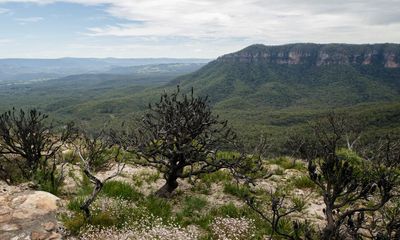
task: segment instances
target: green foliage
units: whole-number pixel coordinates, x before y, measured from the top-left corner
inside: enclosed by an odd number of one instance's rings
[[[133,182],[135,186],[139,188],[143,186],[144,182],[142,176],[138,175],[135,175],[135,173],[132,177]]]
[[[53,194],[57,196],[58,195],[60,194],[60,191],[63,184],[63,179],[60,179],[60,173],[56,170],[55,169],[53,173],[49,170],[48,169],[46,173],[41,170],[37,170],[34,177],[35,182],[39,183],[40,189],[40,190],[48,192]]]
[[[223,216],[228,217],[239,218],[244,215],[244,209],[241,209],[236,206],[232,203],[228,203],[228,204],[222,206],[211,211],[212,214],[215,214],[215,216]]]
[[[69,218],[65,217],[64,216],[63,224],[72,234],[77,235],[80,233],[83,228],[90,224],[91,225],[103,228],[110,227],[116,225],[117,221],[110,213],[106,212],[100,212],[93,215],[89,222],[88,222],[82,214],[76,214]]]
[[[148,184],[156,182],[159,178],[160,180],[160,173],[158,172],[154,172],[156,173],[150,173],[145,175],[144,178],[144,179]]]
[[[249,188],[245,186],[240,185],[232,183],[227,183],[225,184],[224,185],[224,193],[227,193],[240,198],[243,199],[248,196],[249,196],[250,192]]]
[[[277,157],[279,158],[272,159],[268,161],[270,164],[274,164],[278,165],[284,169],[292,169],[301,170],[305,170],[305,166],[299,160],[293,159],[286,157]]]
[[[210,185],[206,184],[208,183],[201,182],[197,182],[199,183],[194,184],[191,189],[192,191],[202,194],[206,195],[210,195],[211,194],[211,190]]]
[[[104,184],[101,194],[102,194],[109,197],[119,198],[127,200],[135,201],[135,202],[143,198],[143,195],[127,183],[119,181],[109,181]]]
[[[68,231],[75,235],[78,235],[83,227],[87,224],[85,217],[81,214],[77,214],[72,217],[64,217],[63,222],[63,224]]]
[[[90,194],[93,190],[93,185],[91,183],[89,178],[82,172],[81,173],[82,178],[79,182],[78,180],[78,189],[79,189],[77,193],[78,196],[82,196]],[[74,173],[69,173],[73,176]]]
[[[202,210],[207,204],[207,199],[203,197],[190,196],[186,196],[183,204],[183,211],[187,213],[187,215],[192,214],[193,212]]]
[[[79,196],[77,197],[72,199],[68,202],[67,207],[70,210],[75,212],[79,212],[80,211],[80,207],[83,203],[85,201],[85,197],[83,196]]]
[[[98,226],[104,228],[112,226],[116,224],[117,220],[108,212],[100,212],[95,215],[94,215],[90,221],[90,224],[94,226]]]
[[[161,218],[165,221],[168,221],[172,216],[172,207],[169,201],[165,199],[156,197],[157,196],[150,196],[145,199],[144,200],[141,204],[144,207],[153,215]]]
[[[355,152],[346,148],[341,148],[336,151],[337,156],[347,162],[354,167],[360,166],[363,162],[364,160]]]
[[[315,183],[307,176],[299,176],[301,177],[296,177],[291,180],[291,185],[292,183],[294,187],[300,189],[311,189],[315,188]]]
[[[279,176],[284,175],[284,169],[282,168],[278,168],[274,170],[273,173],[275,175],[281,175]]]
[[[302,212],[300,211],[304,210],[305,205],[306,207],[306,203],[305,199],[298,197],[292,197],[291,201],[292,201],[293,204],[295,209],[299,212]]]
[[[200,221],[198,220],[202,218],[202,211],[207,205],[208,204],[206,198],[202,197],[192,196],[186,196],[183,202],[182,208],[176,215],[176,221],[180,223],[181,225],[186,226],[195,222]]]
[[[212,183],[224,182],[231,181],[232,179],[231,173],[230,175],[229,172],[223,170],[219,170],[219,171],[201,176],[201,182],[205,183],[208,186],[206,187],[210,187]]]
[[[290,65],[276,64],[260,61],[248,62],[239,62],[234,61],[213,61],[198,71],[181,77],[179,75],[188,71],[147,72],[147,66],[144,72],[127,75],[91,74],[72,76],[59,80],[44,81],[29,85],[29,92],[24,84],[19,85],[3,86],[0,90],[0,109],[7,110],[11,105],[19,107],[39,106],[58,119],[82,119],[89,122],[93,129],[97,128],[107,121],[116,126],[122,121],[130,119],[134,116],[140,115],[149,102],[155,102],[164,89],[169,92],[174,90],[179,83],[183,92],[189,92],[192,87],[202,96],[209,95],[214,110],[224,119],[228,119],[246,142],[256,144],[260,134],[268,132],[277,143],[271,151],[279,151],[282,135],[287,131],[298,131],[305,128],[308,122],[333,109],[349,113],[359,119],[368,119],[365,125],[368,136],[400,128],[399,103],[399,83],[400,69],[390,69],[378,64],[365,66],[347,65],[316,66],[303,59],[307,64]],[[372,46],[361,46],[323,45],[332,51],[343,51],[343,46],[347,49],[368,49]],[[320,46],[306,44],[294,46],[305,51],[316,51]],[[252,46],[244,50],[250,52],[265,51],[265,46]],[[288,46],[288,49],[276,47],[274,51],[288,51],[292,46]],[[169,82],[166,86],[159,87]]]

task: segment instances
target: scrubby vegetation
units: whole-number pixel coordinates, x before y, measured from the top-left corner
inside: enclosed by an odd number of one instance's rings
[[[51,191],[67,201],[65,209],[58,214],[67,230],[66,238],[77,239],[301,239],[397,239],[400,235],[399,213],[400,140],[396,134],[385,135],[376,140],[364,139],[356,121],[334,112],[310,124],[306,134],[292,134],[286,141],[285,155],[279,156],[268,154],[272,142],[262,139],[255,150],[250,151],[240,142],[230,125],[213,114],[206,98],[183,94],[178,91],[162,95],[160,102],[149,108],[149,112],[137,124],[125,124],[119,129],[94,131],[76,130],[70,124],[55,131],[43,115],[35,110],[29,111],[28,116],[23,110],[4,113],[0,119],[0,144],[3,156],[0,160],[0,177],[11,185],[24,181],[32,181],[43,190],[50,191],[37,175],[55,172],[60,175],[57,191]],[[25,138],[36,143],[39,136],[40,144],[25,144]],[[31,157],[31,150],[36,150],[36,157]]]

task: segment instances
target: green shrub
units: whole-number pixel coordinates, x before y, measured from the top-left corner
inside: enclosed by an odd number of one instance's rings
[[[232,195],[243,199],[244,198],[250,194],[250,191],[248,187],[243,186],[232,183],[228,183],[224,184],[224,193],[227,193]]]
[[[171,220],[172,216],[172,208],[170,204],[167,200],[154,196],[150,196],[145,199],[144,200],[141,204],[143,206],[153,215],[161,218],[165,221]]]
[[[107,212],[100,212],[92,216],[90,223],[92,225],[102,227],[109,227],[114,225],[117,223],[117,219],[114,218],[111,213]]]
[[[79,213],[74,215],[71,217],[64,217],[63,221],[63,225],[74,235],[78,235],[81,231],[82,229],[88,225],[91,225],[104,228],[108,227],[113,226],[117,223],[117,219],[114,218],[110,213],[106,212],[101,212],[94,214],[88,222],[83,215]]]
[[[83,196],[79,196],[69,201],[68,205],[67,203],[67,208],[72,211],[77,212],[81,211],[80,208],[80,207],[83,203],[85,201],[85,197]]]
[[[184,215],[185,216],[194,216],[192,215],[199,212],[207,205],[207,201],[205,198],[201,197],[191,196],[189,196],[185,198],[183,203],[182,212]]]
[[[228,217],[239,218],[244,215],[243,214],[242,210],[240,209],[232,203],[228,203],[228,204],[222,206],[218,208],[211,211],[211,213],[215,216]]]
[[[78,180],[79,189],[77,193],[80,196],[84,196],[88,195],[93,192],[93,187],[92,183],[91,183],[89,178],[82,172],[81,171],[82,178],[79,182]],[[73,173],[70,174],[73,175]]]
[[[59,195],[63,182],[61,178],[60,180],[60,174],[56,169],[53,173],[53,176],[51,176],[51,170],[46,170],[45,172],[41,170],[38,169],[34,177],[35,182],[40,186],[40,190],[48,192],[53,194],[57,196]]]
[[[240,153],[239,152],[225,151],[219,151],[217,154],[217,158],[220,159],[232,159],[236,157],[239,157],[240,155]]]
[[[200,180],[204,183],[209,187],[210,187],[212,183],[231,181],[232,180],[232,176],[227,171],[219,170],[219,171],[212,173],[203,175]]]
[[[309,188],[310,189],[315,188],[315,183],[307,176],[300,176],[302,177],[297,177],[291,180],[292,183],[295,188],[301,189],[305,189]]]
[[[132,179],[134,184],[136,187],[140,188],[142,187],[144,183],[143,178],[139,175],[133,175]]]
[[[192,184],[191,190],[194,192],[200,193],[205,195],[209,195],[211,193],[210,189],[211,189],[206,183],[202,182],[199,182],[197,183],[193,185]]]
[[[269,161],[270,164],[274,164],[278,165],[284,169],[291,169],[304,170],[305,168],[305,166],[298,160],[293,159],[286,157],[280,157],[270,160]]]
[[[82,227],[84,227],[86,223],[85,217],[81,214],[77,214],[69,218],[67,218],[63,219],[63,224],[67,230],[68,230],[74,235],[78,235],[80,232]]]
[[[360,166],[363,161],[363,159],[355,152],[346,148],[341,148],[336,151],[337,156],[342,159],[346,161],[353,166]]]
[[[143,195],[127,183],[119,181],[109,181],[104,184],[104,185],[101,193],[106,196],[116,198],[121,198],[127,200],[137,201],[141,199]]]
[[[201,210],[207,205],[207,201],[204,197],[188,196],[184,199],[183,203],[182,210],[176,214],[176,221],[180,223],[180,225],[185,226],[186,226],[195,222],[199,220],[202,216]]]
[[[159,178],[160,180],[160,172],[156,171],[158,172],[153,173],[149,173],[145,175],[143,173],[143,178],[148,184],[156,182]]]

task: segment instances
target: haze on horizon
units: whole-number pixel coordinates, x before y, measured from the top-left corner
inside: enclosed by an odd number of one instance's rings
[[[400,0],[364,0],[339,0],[329,2],[314,0],[161,0],[0,0],[0,58],[48,58],[71,57],[108,57],[131,58],[163,57],[176,58],[213,58],[226,53],[236,51],[251,44],[258,43],[273,45],[300,42],[333,43],[378,43],[391,42],[398,43],[400,39]]]

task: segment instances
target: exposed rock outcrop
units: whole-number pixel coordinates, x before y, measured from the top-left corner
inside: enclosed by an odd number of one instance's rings
[[[0,182],[0,239],[5,240],[11,239],[14,240],[24,239],[39,240],[62,239],[62,235],[59,233],[59,229],[56,217],[56,212],[59,208],[59,198],[49,193],[41,191],[34,191],[25,186],[9,186],[2,182]]]
[[[253,45],[235,53],[224,55],[216,60],[220,62],[240,62],[244,63],[257,62],[265,62],[273,64],[283,64],[292,65],[305,64],[317,66],[334,65],[375,65],[382,66],[386,68],[400,68],[400,44],[368,44],[362,45],[340,44],[288,44],[290,45],[275,46]]]

